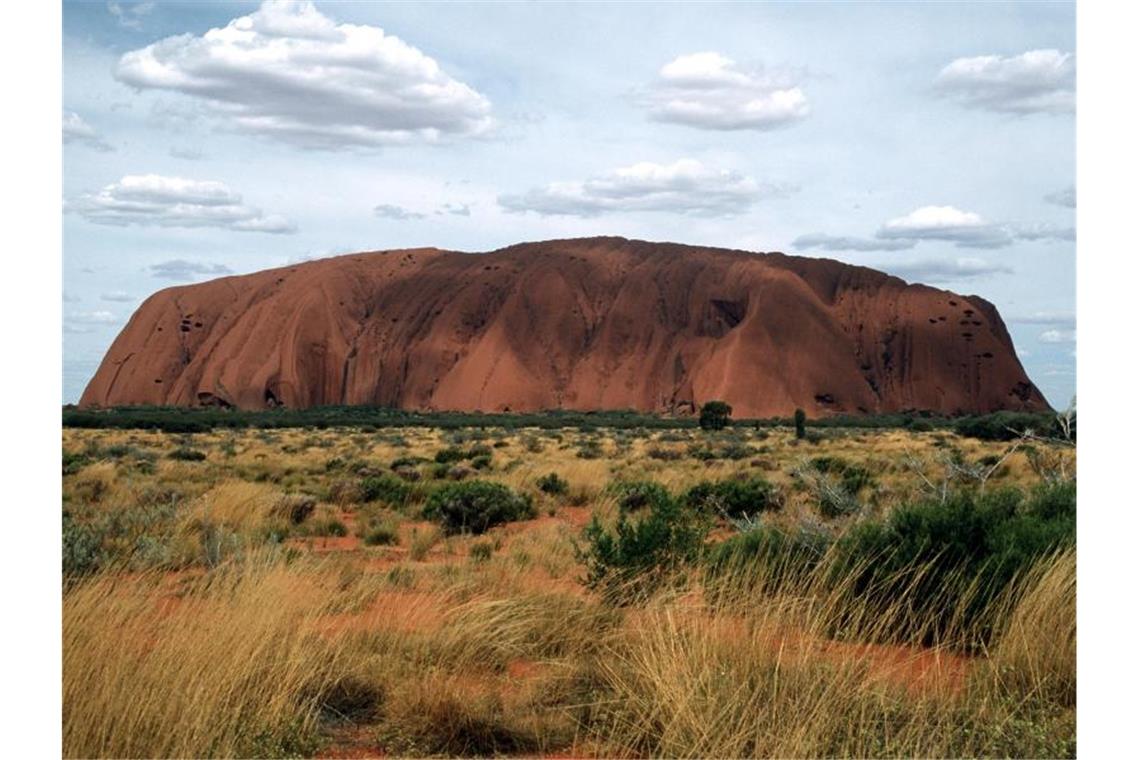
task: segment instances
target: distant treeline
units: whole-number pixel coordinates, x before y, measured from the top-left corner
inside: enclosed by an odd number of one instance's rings
[[[577,428],[585,430],[608,428],[681,429],[698,427],[696,416],[663,416],[630,411],[604,411],[588,412],[557,410],[529,413],[421,412],[367,406],[329,406],[304,409],[281,409],[250,411],[227,408],[201,408],[133,406],[104,409],[81,409],[68,405],[63,408],[62,423],[64,427],[81,428],[150,429],[173,433],[205,432],[219,428],[326,428],[349,427],[368,429],[422,427],[448,429],[490,427],[512,429],[532,427],[546,429]],[[914,431],[953,430],[963,435],[991,440],[1009,440],[1027,428],[1048,436],[1056,432],[1058,422],[1052,413],[1000,412],[981,416],[949,417],[919,411],[877,415],[837,415],[810,421],[809,427],[834,428],[908,429]],[[775,418],[730,420],[730,426],[765,428],[794,426],[793,416]]]

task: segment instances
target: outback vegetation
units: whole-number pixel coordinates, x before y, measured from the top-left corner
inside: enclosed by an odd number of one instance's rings
[[[954,421],[917,416],[860,427],[802,419],[766,422],[725,419],[722,427],[639,416],[378,416],[344,409],[269,415],[138,410],[66,413],[63,435],[63,750],[67,757],[477,755],[670,757],[877,756],[1073,756],[1075,752],[1075,422],[1036,415]]]

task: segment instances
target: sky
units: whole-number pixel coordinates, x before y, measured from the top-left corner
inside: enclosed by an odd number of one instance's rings
[[[524,241],[604,235],[833,258],[992,301],[1000,309],[1028,375],[1056,408],[1075,397],[1075,13],[1073,3],[710,4],[64,2],[63,401],[76,402],[107,348],[142,299],[162,288],[347,252],[421,246],[483,252]]]

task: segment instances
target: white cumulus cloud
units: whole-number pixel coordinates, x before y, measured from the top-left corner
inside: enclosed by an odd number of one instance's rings
[[[153,264],[148,267],[150,274],[156,278],[177,281],[191,281],[203,276],[218,276],[232,274],[233,270],[224,264],[196,262],[180,259],[175,259]]]
[[[1059,326],[1069,326],[1070,328],[1075,325],[1076,317],[1075,313],[1071,312],[1053,311],[1038,311],[1030,314],[1020,315],[1015,315],[1008,317],[1007,321],[1014,323]]]
[[[112,146],[104,140],[100,133],[77,113],[67,110],[63,115],[62,132],[64,144],[81,144],[94,149],[105,152],[115,150]]]
[[[102,310],[83,312],[74,312],[65,314],[63,322],[64,332],[78,334],[87,334],[92,333],[102,328],[119,324],[122,319],[111,312]]]
[[[1007,266],[990,262],[976,258],[961,258],[953,260],[934,259],[887,264],[882,268],[892,274],[913,282],[942,283],[973,279],[999,274],[1010,274],[1014,271]]]
[[[1050,344],[1072,343],[1076,341],[1076,331],[1067,329],[1050,329],[1041,333],[1038,337],[1039,343]]]
[[[214,227],[239,231],[254,231],[270,233],[290,233],[295,231],[295,226],[281,216],[264,214],[261,210],[245,205],[241,196],[223,183],[157,175],[129,175],[95,193],[82,196],[68,204],[68,210],[78,213],[92,223],[121,226],[132,225],[174,227]]]
[[[107,3],[108,12],[117,19],[120,26],[137,30],[142,28],[142,18],[150,14],[154,10],[155,2],[122,3],[113,1]]]
[[[892,240],[833,235],[821,233],[812,233],[797,237],[791,245],[798,250],[855,251],[865,252],[872,251],[889,251],[906,250],[912,248],[917,244],[915,240],[898,239]]]
[[[1028,224],[991,222],[975,212],[961,210],[953,206],[938,206],[930,205],[918,208],[907,214],[887,221],[879,229],[873,238],[815,233],[801,235],[792,241],[792,246],[799,250],[811,249],[830,251],[894,251],[911,249],[921,241],[937,241],[950,242],[961,248],[994,249],[1011,245],[1016,241],[1045,242],[1072,242],[1076,236],[1074,227],[1040,223]]]
[[[588,217],[617,212],[669,212],[699,216],[728,216],[744,213],[762,196],[786,193],[789,189],[771,185],[762,185],[751,178],[730,170],[711,167],[692,159],[681,159],[671,164],[642,162],[613,170],[605,175],[584,180],[554,182],[518,195],[501,195],[497,201],[508,212],[532,211],[542,215],[566,215]]]
[[[955,98],[968,107],[1018,114],[1039,113],[1071,113],[1075,108],[1075,92],[1076,68],[1073,54],[1051,49],[1030,51],[1012,56],[986,55],[956,59],[942,69],[935,79],[935,87],[943,93]]]
[[[449,137],[477,135],[492,129],[491,104],[483,95],[447,74],[433,58],[376,26],[339,24],[319,12],[311,2],[264,2],[257,11],[199,36],[188,34],[170,37],[122,55],[115,72],[116,79],[135,87],[178,92],[203,101],[238,129],[275,138],[303,147],[328,149],[440,140]]]
[[[923,206],[905,215],[888,221],[877,231],[877,238],[888,240],[939,240],[955,243],[958,247],[993,248],[1009,245],[1010,234],[1000,226],[989,222],[977,213],[960,210],[952,206]]]
[[[373,210],[375,215],[379,217],[400,221],[422,219],[426,217],[426,214],[408,209],[401,206],[390,204],[378,204]]]
[[[1034,224],[1016,224],[1010,226],[1010,234],[1020,240],[1033,241],[1075,241],[1076,237],[1075,227],[1067,226],[1060,226],[1048,224],[1038,223]]]
[[[806,94],[786,75],[770,73],[760,68],[747,68],[716,52],[701,52],[680,56],[661,68],[657,79],[643,94],[641,99],[654,120],[713,130],[767,130],[791,124],[808,116],[811,110]]]
[[[1070,186],[1051,193],[1044,196],[1044,200],[1048,203],[1068,208],[1076,208],[1076,193],[1075,186]]]

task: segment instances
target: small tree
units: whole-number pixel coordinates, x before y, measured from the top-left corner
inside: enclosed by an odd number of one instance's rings
[[[732,407],[728,404],[722,401],[713,400],[706,403],[701,407],[699,423],[702,429],[711,430],[718,430],[723,429],[727,425],[732,412]]]
[[[803,409],[797,408],[794,413],[795,435],[797,439],[803,439],[806,434],[806,415]]]

